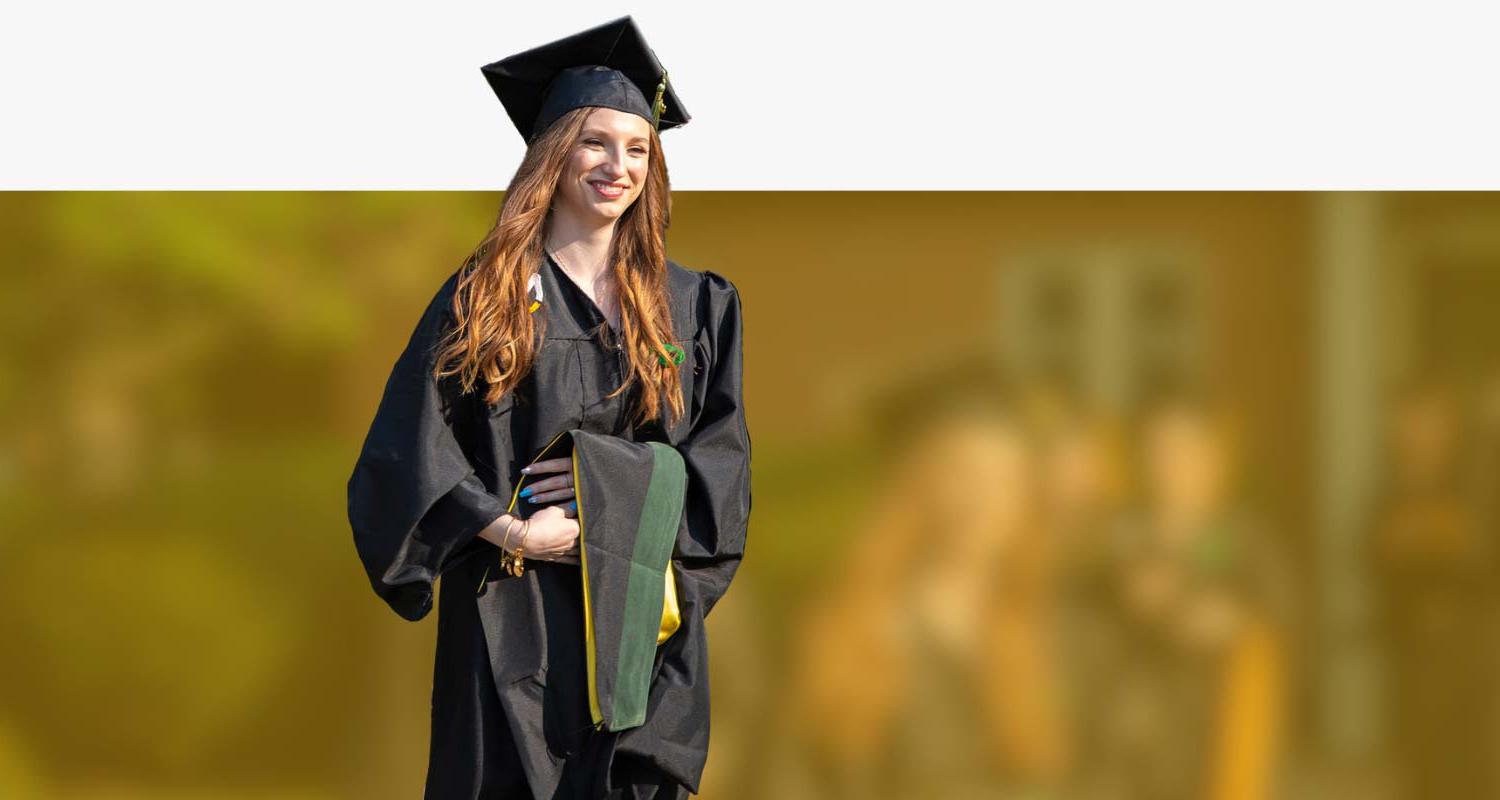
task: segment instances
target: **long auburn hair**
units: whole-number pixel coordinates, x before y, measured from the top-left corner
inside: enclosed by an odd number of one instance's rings
[[[529,373],[536,357],[534,337],[545,330],[545,321],[537,322],[529,311],[528,280],[542,264],[544,240],[560,178],[587,119],[597,107],[587,106],[570,110],[531,142],[506,192],[496,222],[471,255],[458,280],[452,308],[457,322],[441,343],[433,377],[458,375],[464,394],[474,390],[481,377],[487,385],[484,401],[495,405]],[[639,425],[659,418],[665,405],[673,425],[685,414],[680,375],[664,344],[674,339],[668,297],[664,238],[670,219],[670,183],[657,131],[651,130],[646,181],[639,196],[616,222],[608,259],[620,303],[621,331],[629,369],[620,387],[608,395],[612,399],[638,382],[643,386],[635,416]]]

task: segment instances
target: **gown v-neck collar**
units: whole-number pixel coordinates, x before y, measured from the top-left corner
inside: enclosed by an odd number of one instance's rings
[[[571,292],[590,319],[590,330],[596,330],[613,340],[616,332],[598,305],[556,261],[549,251],[544,250],[544,260],[554,273],[554,282],[565,291]]]

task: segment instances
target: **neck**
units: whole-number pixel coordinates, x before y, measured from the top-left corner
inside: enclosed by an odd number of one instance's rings
[[[556,256],[559,262],[566,265],[568,273],[585,286],[591,286],[607,271],[609,252],[615,228],[615,219],[583,220],[574,215],[559,211],[554,213],[545,241],[546,248]]]

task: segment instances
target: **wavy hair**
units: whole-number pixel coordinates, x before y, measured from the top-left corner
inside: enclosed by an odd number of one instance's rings
[[[530,372],[535,360],[536,339],[546,326],[529,312],[528,280],[542,265],[545,234],[551,218],[551,205],[570,154],[594,106],[570,110],[531,143],[506,191],[497,220],[462,268],[451,307],[456,321],[440,345],[434,378],[457,375],[464,393],[472,392],[483,379],[486,403],[496,404]],[[617,221],[608,257],[620,304],[620,331],[629,367],[623,383],[607,396],[612,398],[639,384],[642,388],[636,410],[636,422],[641,425],[670,412],[669,427],[685,414],[681,377],[665,344],[674,340],[667,288],[665,233],[670,221],[670,183],[657,131],[651,130],[646,181],[640,195]]]

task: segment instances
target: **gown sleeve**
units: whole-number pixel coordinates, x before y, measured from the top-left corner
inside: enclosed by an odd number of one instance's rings
[[[506,503],[487,491],[463,450],[454,429],[454,415],[459,407],[454,389],[433,379],[432,370],[441,336],[452,322],[451,305],[458,272],[442,286],[427,307],[393,368],[347,486],[348,514],[355,545],[374,591],[400,616],[411,621],[421,620],[433,606],[433,584],[441,573],[479,548],[494,546],[476,535],[506,511]]]
[[[701,379],[705,385],[700,413],[687,437],[678,445],[688,476],[683,523],[674,558],[684,604],[695,604],[705,617],[726,591],[743,557],[751,504],[750,469],[751,446],[744,410],[741,303],[737,288],[725,277],[705,270],[703,290],[707,295],[708,320],[698,343],[707,350],[708,365]]]

